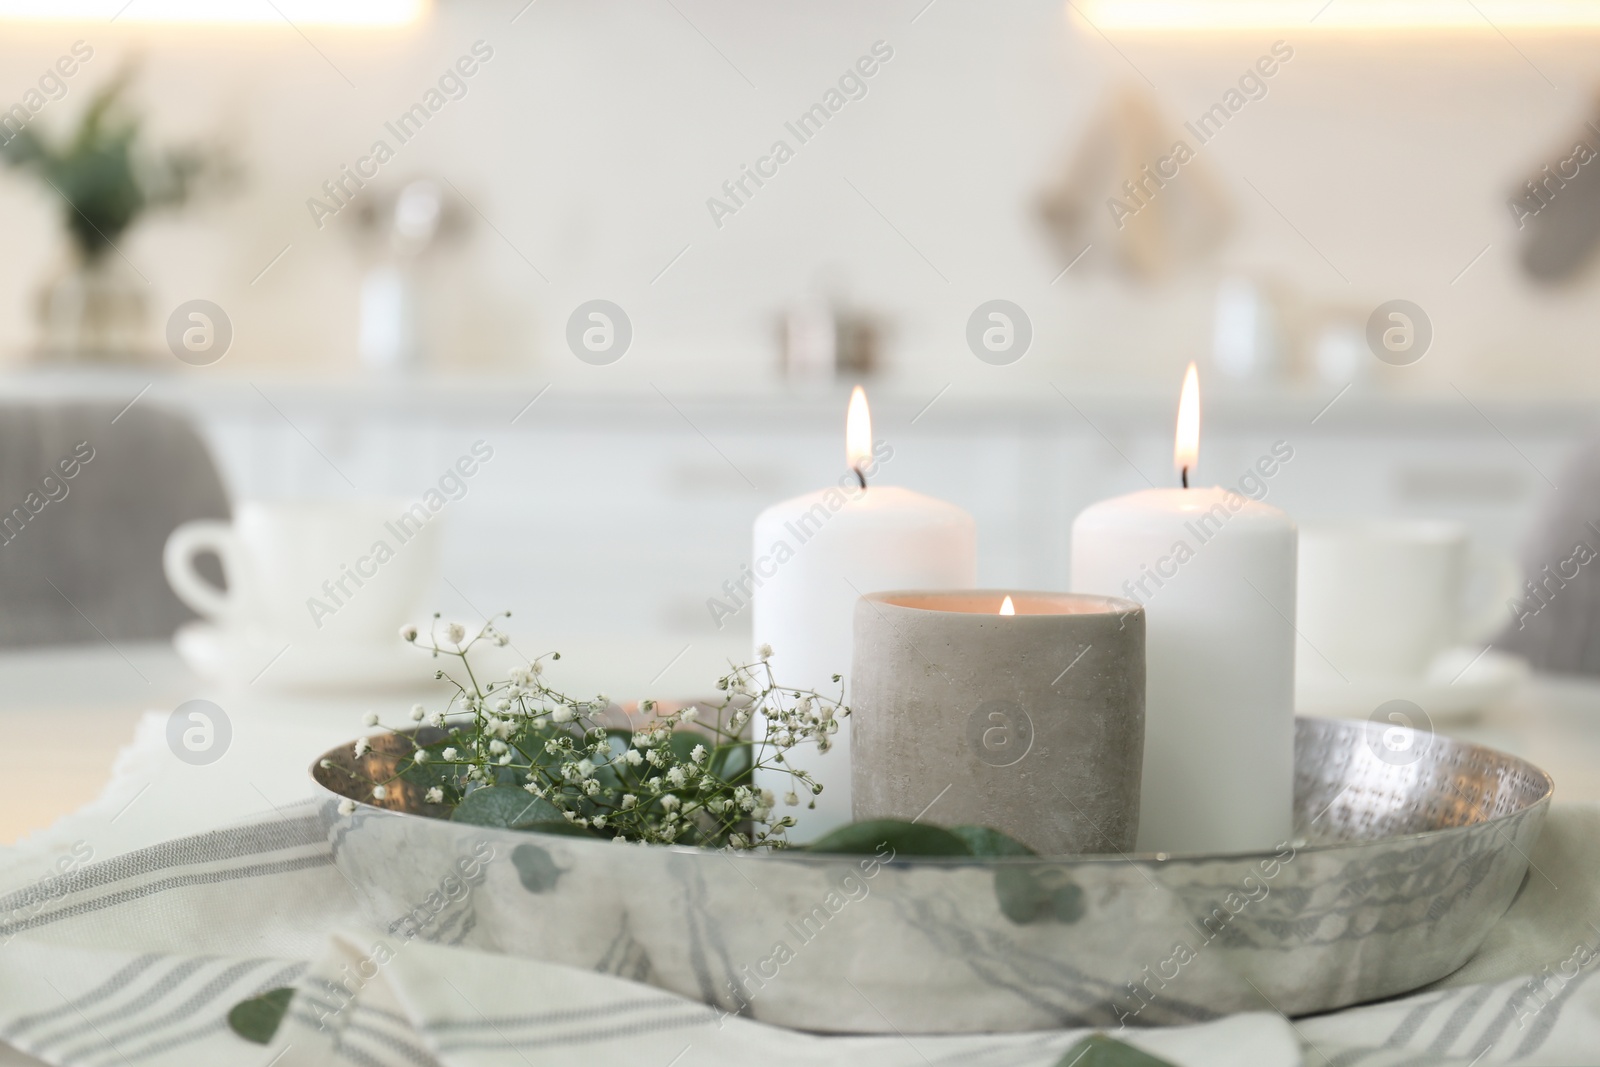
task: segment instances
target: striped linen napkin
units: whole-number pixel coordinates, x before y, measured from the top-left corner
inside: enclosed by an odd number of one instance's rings
[[[315,807],[308,801],[259,821],[184,838],[36,881],[0,899],[0,1041],[24,1054],[0,1065],[42,1063],[80,1067],[130,1067],[135,1064],[265,1067],[541,1067],[545,1064],[627,1063],[661,1067],[827,1064],[988,1067],[1065,1067],[1085,1031],[965,1036],[820,1037],[723,1015],[694,1001],[617,977],[419,941],[402,943],[371,975],[357,971],[381,936],[365,922],[333,859]],[[1557,809],[1533,858],[1538,871],[1481,954],[1460,973],[1463,983],[1386,1003],[1293,1022],[1265,1013],[1238,1015],[1195,1026],[1122,1032],[1116,1037],[1178,1067],[1285,1067],[1327,1063],[1343,1066],[1600,1063],[1600,985],[1589,981],[1600,957],[1600,878],[1600,808]],[[287,1014],[267,1045],[247,1042],[230,1028],[227,1014],[238,1003],[288,985],[296,990]]]

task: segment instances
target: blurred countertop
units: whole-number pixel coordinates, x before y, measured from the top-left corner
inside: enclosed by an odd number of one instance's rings
[[[272,412],[438,421],[653,428],[709,419],[721,426],[834,426],[843,416],[850,385],[842,383],[817,387],[751,386],[664,381],[605,384],[537,377],[421,376],[277,377],[132,368],[21,370],[0,376],[0,401],[86,399],[109,403],[155,402],[206,417],[247,418]],[[1494,433],[1581,434],[1600,422],[1600,398],[1513,393],[1486,385],[1407,393],[1356,384],[1342,388],[1312,384],[1252,388],[1220,382],[1203,386],[1204,419],[1210,427],[1246,430],[1284,425],[1335,432],[1368,429],[1393,434]],[[983,431],[999,425],[1011,430],[1166,426],[1175,416],[1177,390],[1035,380],[1001,390],[963,382],[910,384],[898,381],[866,382],[875,420],[887,428],[922,423],[948,431]]]

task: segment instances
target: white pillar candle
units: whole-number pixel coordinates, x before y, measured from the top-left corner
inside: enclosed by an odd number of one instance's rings
[[[835,486],[769,506],[755,521],[752,568],[759,582],[752,596],[754,645],[772,647],[771,670],[780,684],[836,695],[841,685],[831,680],[851,670],[853,616],[857,599],[868,593],[892,590],[972,588],[976,580],[976,527],[971,515],[956,505],[899,487],[862,484],[893,452],[887,444],[872,445],[865,399],[858,387],[852,397],[847,430],[847,456],[851,470]],[[758,773],[756,785],[777,795],[780,814],[792,814],[799,824],[788,832],[794,842],[808,841],[851,820],[850,723],[845,718],[825,755],[810,746],[797,747],[787,759],[826,787],[811,809],[802,790],[799,808],[783,808],[783,797],[794,787],[791,778],[781,771]],[[766,725],[758,719],[755,728],[759,737]]]
[[[1072,535],[1072,588],[1075,592],[1128,597],[1146,608],[1146,722],[1139,849],[1148,852],[1228,852],[1268,848],[1291,837],[1294,765],[1294,633],[1297,531],[1287,513],[1227,488],[1150,489],[1091,505],[1075,519]],[[1198,453],[1198,389],[1191,364],[1180,409],[1177,461],[1186,485]]]

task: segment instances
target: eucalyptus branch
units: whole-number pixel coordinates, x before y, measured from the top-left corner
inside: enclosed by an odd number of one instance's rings
[[[638,704],[645,721],[622,730],[601,720],[612,708],[608,697],[572,698],[545,682],[546,663],[560,660],[559,652],[546,653],[484,686],[472,665],[471,654],[480,641],[504,648],[510,640],[497,624],[510,613],[487,621],[476,633],[434,616],[426,634],[409,625],[400,635],[433,655],[459,658],[466,684],[442,668],[434,675],[455,688],[442,710],[430,712],[420,704],[411,708],[411,729],[389,729],[410,747],[387,779],[368,781],[375,798],[385,798],[391,788],[418,790],[425,803],[450,806],[455,818],[534,829],[553,822],[617,840],[749,849],[786,847],[785,831],[796,823],[792,815],[780,814],[780,798],[754,784],[755,770],[783,771],[790,779],[781,807],[813,806],[823,784],[789,763],[785,754],[808,744],[826,752],[849,709],[837,698],[807,688],[781,686],[770,663],[772,649],[764,647],[755,663],[735,664],[716,682],[717,700],[668,710],[651,699]],[[765,730],[752,740],[748,735],[756,714],[765,718]],[[364,738],[354,748],[358,758],[371,748]],[[366,724],[379,725],[378,715],[368,713]]]

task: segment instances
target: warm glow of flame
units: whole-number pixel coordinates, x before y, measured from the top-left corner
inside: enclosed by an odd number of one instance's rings
[[[1000,608],[998,614],[1004,616],[1011,616],[1016,614],[1014,605],[1011,596],[1006,595]]]
[[[1178,414],[1175,439],[1174,460],[1175,470],[1193,472],[1197,466],[1200,429],[1200,400],[1196,365],[1192,361],[1188,367],[1183,385]]]
[[[863,389],[859,385],[853,388],[847,411],[846,438],[847,463],[850,468],[864,477],[864,471],[872,457],[872,438],[870,413]]]

